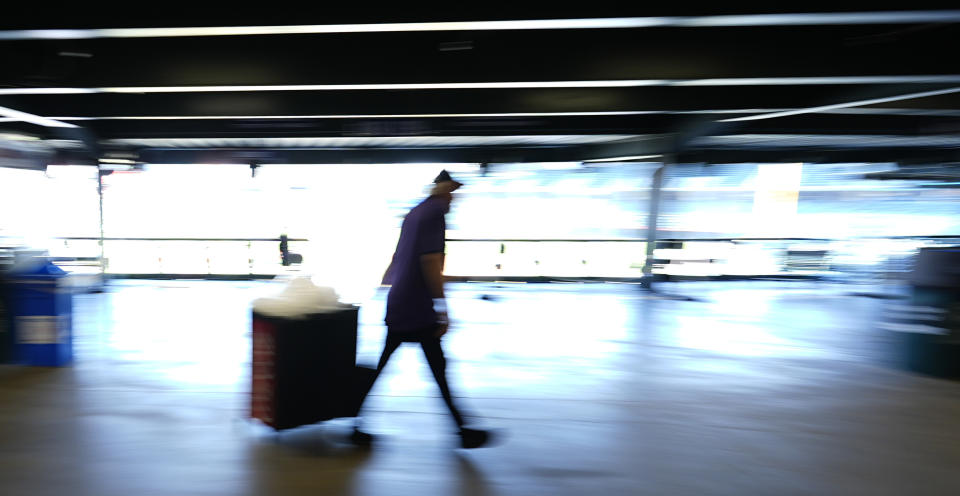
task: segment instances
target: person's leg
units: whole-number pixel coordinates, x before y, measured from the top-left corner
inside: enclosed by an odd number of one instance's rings
[[[449,387],[446,376],[446,360],[441,345],[440,338],[430,337],[424,337],[420,342],[426,358],[436,381],[440,389],[442,396],[450,411],[458,427],[462,428],[464,425],[464,420],[460,412],[454,403]]]
[[[361,410],[366,398],[380,374],[392,355],[402,342],[402,338],[397,335],[388,332],[383,349],[373,379],[370,381],[369,386],[362,394],[360,400],[360,404],[358,408],[358,414],[354,427],[354,433],[351,438],[354,443],[363,445],[368,444],[372,441],[372,437],[368,434],[360,432],[361,422],[361,418],[359,414],[359,410]]]
[[[379,359],[376,371],[376,376],[378,377],[380,373],[385,366],[394,351],[399,347],[402,342],[402,338],[395,334],[388,333],[385,342],[384,348]]]
[[[399,347],[402,342],[402,338],[397,335],[388,332],[382,352],[373,378],[370,383],[370,388],[365,391],[361,397],[361,406],[367,395],[395,350]]]

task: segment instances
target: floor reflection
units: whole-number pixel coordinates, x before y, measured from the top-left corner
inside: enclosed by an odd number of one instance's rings
[[[461,284],[450,287],[450,311],[458,326],[445,340],[452,386],[471,421],[509,433],[504,442],[490,449],[460,452],[453,427],[418,347],[399,349],[366,405],[364,427],[379,437],[374,449],[360,452],[342,441],[353,424],[342,419],[276,434],[249,421],[250,301],[280,289],[270,282],[116,282],[106,294],[76,296],[76,365],[54,370],[17,369],[0,381],[0,476],[3,494],[339,494],[351,495],[550,494],[830,494],[849,487],[865,494],[953,494],[960,455],[960,384],[916,376],[886,366],[880,358],[885,335],[871,325],[889,301],[849,296],[849,287],[811,282],[686,283],[663,286],[668,293],[696,297],[696,302],[659,298],[631,286],[598,284],[544,285]],[[382,293],[362,303],[357,360],[374,363],[384,340]],[[888,477],[875,477],[879,466]]]

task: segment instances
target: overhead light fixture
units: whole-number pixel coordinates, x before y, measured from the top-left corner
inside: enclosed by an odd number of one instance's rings
[[[456,83],[395,83],[373,84],[317,84],[295,85],[239,85],[111,87],[79,88],[0,88],[0,95],[94,94],[98,93],[119,94],[194,93],[219,92],[323,91],[371,91],[404,90],[513,89],[612,88],[690,86],[777,86],[822,85],[885,84],[960,84],[960,74],[944,75],[872,76],[748,78],[674,79],[589,80],[569,81],[464,82]]]
[[[856,101],[822,106],[756,115],[724,119],[717,122],[737,122],[767,119],[822,112],[884,103],[937,96],[956,93],[960,92],[960,86],[946,89],[913,93],[873,99]]]
[[[599,80],[595,81],[552,81],[504,82],[436,83],[357,84],[264,85],[226,85],[190,86],[119,87],[77,88],[0,88],[0,95],[34,95],[103,93],[114,94],[192,93],[217,92],[310,91],[419,90],[480,89],[527,89],[550,88],[594,88],[660,86],[668,84],[667,80]]]
[[[767,113],[784,109],[718,109],[716,110],[611,111],[579,112],[532,112],[510,113],[462,113],[410,114],[374,114],[310,115],[230,115],[208,116],[109,116],[87,117],[50,117],[54,119],[68,121],[117,120],[287,120],[310,119],[386,119],[419,118],[487,118],[510,117],[576,117],[609,116],[661,115],[672,114],[744,114]]]
[[[0,133],[0,140],[17,141],[27,141],[32,142],[41,140],[35,136],[21,134],[11,133]]]
[[[595,163],[618,162],[626,162],[644,160],[657,158],[661,158],[663,155],[640,155],[638,156],[626,156],[609,158],[597,159],[584,160],[583,163]]]
[[[738,135],[721,135],[705,136],[695,139],[692,143],[695,148],[717,149],[736,149],[819,148],[892,148],[915,147],[940,148],[960,148],[960,137],[949,135],[906,136],[900,135],[854,135],[770,134],[740,134]]]
[[[130,165],[138,163],[133,160],[125,159],[105,158],[101,158],[98,162],[105,164],[128,164]]]
[[[768,114],[800,109],[705,109],[701,110],[612,111],[580,112],[532,112],[510,113],[385,114],[275,115],[202,115],[158,116],[76,116],[48,117],[59,121],[162,120],[288,120],[311,119],[396,119],[413,118],[417,119],[436,118],[562,117],[621,116],[654,115],[712,115],[735,114]],[[915,115],[960,117],[960,110],[892,108],[854,108],[827,109],[820,113],[870,115]],[[10,118],[0,118],[0,122],[13,122],[18,120]]]
[[[51,117],[61,120],[73,121],[100,120],[286,120],[309,119],[377,119],[422,118],[476,118],[499,117],[556,117],[579,116],[618,116],[641,115],[656,115],[675,112],[669,111],[600,111],[596,112],[540,112],[518,113],[460,113],[438,114],[370,114],[294,115],[237,115],[201,116],[113,116],[91,117]],[[736,113],[769,112],[774,110],[736,111],[702,111],[709,113]]]
[[[637,135],[613,134],[609,135],[540,135],[474,136],[378,136],[356,137],[270,137],[256,138],[252,137],[234,138],[170,138],[114,139],[106,142],[111,145],[134,146],[153,148],[318,148],[364,147],[389,148],[405,147],[424,148],[436,148],[470,146],[552,146],[605,143],[637,138]]]
[[[68,94],[85,94],[100,93],[96,89],[88,88],[54,87],[44,87],[40,88],[0,88],[0,95],[45,95]]]
[[[769,86],[788,85],[793,86],[816,85],[884,84],[951,84],[960,82],[960,75],[877,75],[875,76],[834,76],[812,77],[768,77],[746,78],[716,78],[681,80],[674,81],[671,86]]]
[[[49,29],[17,30],[0,31],[0,40],[45,40],[117,38],[196,37],[220,36],[325,34],[448,31],[498,31],[643,28],[658,27],[721,27],[829,25],[950,23],[960,21],[960,10],[929,10],[925,11],[824,13],[641,17],[525,20],[360,24],[253,26],[176,27],[162,28]]]
[[[540,81],[518,82],[479,82],[457,83],[398,83],[376,84],[326,84],[292,85],[182,86],[136,87],[112,87],[94,88],[94,92],[111,93],[180,93],[203,92],[251,92],[274,91],[345,91],[382,90],[435,90],[458,89],[489,89],[596,88],[658,86],[668,84],[667,80],[594,80],[592,81]]]
[[[18,121],[30,123],[46,127],[71,128],[77,128],[78,126],[71,124],[40,116],[4,107],[0,107],[0,114],[7,117]]]

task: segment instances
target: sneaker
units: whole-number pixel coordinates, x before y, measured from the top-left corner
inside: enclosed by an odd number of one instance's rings
[[[461,446],[466,449],[480,448],[488,444],[491,440],[491,436],[489,432],[484,430],[471,429],[467,428],[462,428],[460,432],[461,440]]]

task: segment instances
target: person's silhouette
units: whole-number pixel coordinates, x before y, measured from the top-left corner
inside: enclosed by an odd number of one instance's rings
[[[431,195],[411,210],[404,219],[398,244],[389,267],[384,276],[384,283],[391,285],[387,299],[386,323],[388,328],[386,340],[376,371],[377,377],[395,350],[404,342],[419,343],[422,349],[445,402],[458,428],[463,448],[475,448],[487,444],[490,436],[487,431],[467,428],[463,416],[455,403],[446,379],[446,361],[441,344],[441,338],[450,329],[446,309],[443,274],[445,243],[445,216],[453,199],[453,192],[463,184],[456,181],[444,169],[435,180]],[[372,436],[356,428],[351,439],[357,444],[366,445],[372,443]]]

